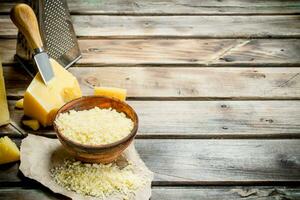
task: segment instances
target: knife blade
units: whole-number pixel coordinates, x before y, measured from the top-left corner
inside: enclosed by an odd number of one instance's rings
[[[25,37],[27,41],[32,49],[34,53],[34,61],[38,70],[39,71],[44,83],[47,85],[52,78],[54,77],[54,73],[51,65],[49,59],[49,57],[45,50],[44,50],[42,41],[39,30],[37,19],[34,12],[32,8],[26,4],[21,3],[23,4],[18,4],[13,7],[10,14],[11,19],[16,26],[17,26],[20,31]]]
[[[48,54],[44,51],[37,53],[34,55],[34,59],[36,66],[38,69],[45,84],[49,84],[47,83],[54,77],[54,73],[52,69],[52,67],[50,63]]]

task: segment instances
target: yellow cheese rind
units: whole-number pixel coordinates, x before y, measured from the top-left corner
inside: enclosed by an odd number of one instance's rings
[[[127,92],[126,89],[111,87],[95,87],[94,90],[94,95],[99,96],[105,96],[109,97],[116,98],[122,101],[125,101],[126,99]]]
[[[69,101],[82,96],[81,90],[78,82],[76,78],[53,59],[50,60],[55,76],[47,85],[45,85],[39,73],[35,77],[27,89],[24,96],[24,113],[25,115],[37,120],[44,126],[48,126],[52,125],[54,119],[58,109],[62,106]]]
[[[6,93],[4,79],[3,75],[3,71],[2,66],[0,61],[0,126],[8,124],[10,121],[10,119],[8,107]]]
[[[23,101],[24,99],[23,98],[21,99],[17,101],[16,100],[15,107],[19,109],[23,109]]]
[[[38,130],[40,127],[38,120],[22,120],[22,122],[24,125],[29,127],[33,130]]]
[[[18,148],[14,142],[9,138],[6,136],[1,138],[0,139],[0,164],[3,164],[12,162],[20,160],[20,152]]]

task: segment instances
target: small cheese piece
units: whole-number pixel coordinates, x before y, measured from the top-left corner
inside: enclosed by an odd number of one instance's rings
[[[0,61],[0,126],[7,124],[11,121],[10,120],[9,114],[7,101],[6,94],[4,79],[3,75],[3,71],[2,66]]]
[[[23,109],[23,101],[24,99],[23,98],[21,99],[17,101],[16,100],[15,107],[19,109]]]
[[[94,90],[94,95],[99,96],[105,96],[120,99],[118,100],[124,101],[126,100],[126,96],[127,92],[126,89],[117,88],[113,87],[95,87]]]
[[[0,164],[8,163],[12,162],[17,161],[20,159],[20,152],[18,148],[14,142],[9,138],[6,136],[1,138],[0,139]]]
[[[36,120],[22,120],[22,122],[24,125],[29,127],[33,130],[38,130],[40,127],[39,122]]]
[[[27,89],[24,96],[24,113],[25,115],[37,120],[44,126],[48,126],[52,125],[54,119],[58,109],[66,103],[73,99],[81,97],[82,95],[79,84],[76,78],[53,59],[50,60],[55,76],[47,85],[45,85],[39,73],[35,76],[33,80]]]

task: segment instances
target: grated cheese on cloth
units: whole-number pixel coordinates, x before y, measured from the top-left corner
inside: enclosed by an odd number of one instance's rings
[[[120,140],[130,134],[130,133],[133,128],[133,122],[131,119],[127,118],[125,114],[117,112],[115,109],[110,108],[106,109],[101,109],[97,107],[89,110],[78,111],[72,110],[66,113],[61,113],[55,122],[60,132],[68,138],[79,143],[91,145],[106,144],[112,143]]]
[[[67,190],[74,191],[81,194],[91,196],[100,197],[104,198],[117,193],[122,196],[123,199],[129,199],[136,190],[143,186],[146,182],[146,178],[138,175],[134,173],[135,166],[130,163],[125,167],[121,169],[114,163],[105,165],[103,164],[93,164],[83,163],[79,161],[71,160],[65,160],[65,162],[60,166],[51,169],[51,174],[55,181],[60,185],[67,189]]]

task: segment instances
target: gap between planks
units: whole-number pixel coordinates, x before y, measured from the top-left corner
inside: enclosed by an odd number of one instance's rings
[[[234,14],[243,15],[249,15],[278,14],[282,15],[287,14],[299,14],[300,1],[280,1],[272,0],[255,2],[251,1],[242,1],[238,0],[228,1],[220,1],[202,0],[201,2],[196,0],[186,1],[171,0],[166,2],[153,0],[124,2],[124,0],[111,0],[109,1],[97,0],[87,3],[75,0],[68,0],[68,6],[71,14],[96,14],[129,15],[127,14],[136,15],[172,15],[174,14],[179,15],[183,14],[196,15],[236,15]],[[16,3],[12,1],[4,1],[0,9],[0,12],[4,14],[8,14],[10,8]],[[17,0],[17,2],[25,2],[21,0]]]

